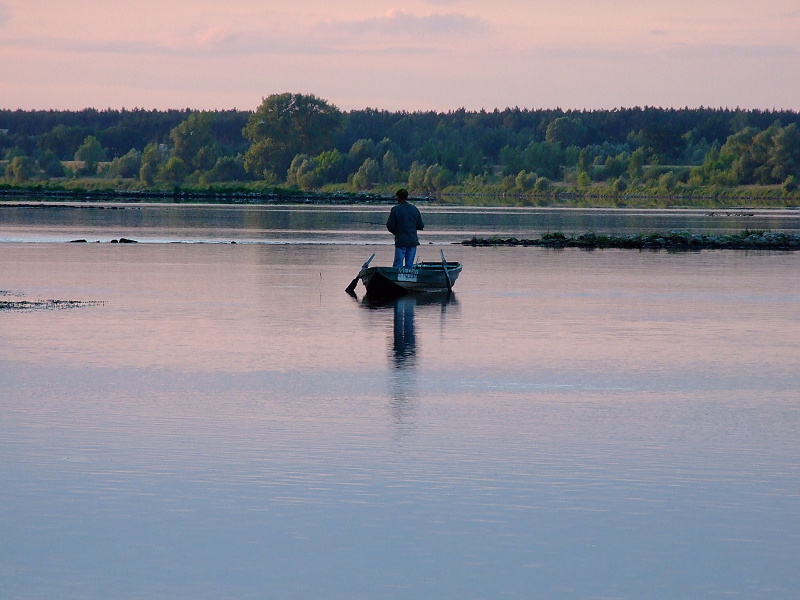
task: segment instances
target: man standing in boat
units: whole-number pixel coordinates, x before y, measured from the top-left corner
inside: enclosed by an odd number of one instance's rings
[[[413,267],[417,247],[419,243],[417,231],[425,229],[419,210],[413,205],[408,202],[408,192],[404,189],[400,189],[396,192],[397,204],[392,208],[386,224],[387,229],[395,236],[395,254],[393,267]]]

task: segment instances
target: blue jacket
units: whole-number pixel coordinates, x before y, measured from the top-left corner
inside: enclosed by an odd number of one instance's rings
[[[400,202],[392,208],[386,224],[387,229],[395,236],[395,246],[400,247],[419,246],[419,241],[416,231],[425,229],[419,210],[415,206],[405,202]]]

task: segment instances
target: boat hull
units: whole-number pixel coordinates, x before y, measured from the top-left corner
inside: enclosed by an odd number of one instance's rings
[[[400,296],[408,294],[447,292],[451,290],[462,269],[461,264],[456,262],[447,262],[447,275],[442,263],[419,263],[413,267],[370,267],[361,271],[360,278],[370,296]]]

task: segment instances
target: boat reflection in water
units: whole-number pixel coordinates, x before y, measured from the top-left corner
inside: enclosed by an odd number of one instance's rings
[[[391,300],[370,298],[368,294],[361,301],[362,307],[370,311],[371,316],[392,313],[392,333],[388,346],[388,357],[390,365],[388,384],[393,421],[399,432],[407,434],[414,425],[415,406],[418,395],[416,367],[422,356],[417,333],[417,310],[425,326],[433,326],[436,322],[436,314],[439,313],[438,328],[443,329],[448,308],[459,305],[454,293],[443,293],[411,294]]]

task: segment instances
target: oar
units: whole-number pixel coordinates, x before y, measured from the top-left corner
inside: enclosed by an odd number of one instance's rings
[[[375,254],[373,253],[366,262],[362,265],[361,270],[355,278],[351,282],[348,286],[345,291],[349,294],[353,293],[361,276],[363,271],[367,269],[372,259],[374,258]]]
[[[447,263],[443,250],[440,250],[441,254],[443,270],[444,270],[445,277],[448,290],[448,293],[452,293],[452,283],[448,272]]]

